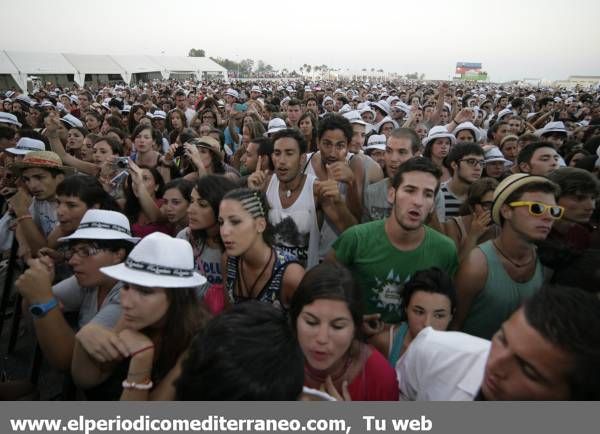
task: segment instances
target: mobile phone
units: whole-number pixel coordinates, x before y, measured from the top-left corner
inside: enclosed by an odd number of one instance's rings
[[[179,145],[175,150],[174,155],[175,158],[184,156],[185,152],[185,147],[184,149],[183,145]]]
[[[128,168],[128,165],[129,157],[119,157],[115,159],[114,163],[115,167],[122,169],[124,169]]]
[[[124,170],[120,172],[110,180],[111,186],[113,186],[115,189],[120,187],[128,176],[129,175],[127,171]]]

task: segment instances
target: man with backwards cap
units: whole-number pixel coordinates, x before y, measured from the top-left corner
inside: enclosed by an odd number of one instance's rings
[[[545,240],[551,230],[553,223],[562,216],[564,209],[557,205],[558,189],[556,184],[544,177],[524,174],[514,174],[503,180],[494,191],[494,202],[492,208],[492,220],[501,227],[500,235],[495,239],[483,243],[471,251],[467,258],[461,263],[455,280],[458,298],[457,309],[451,327],[485,339],[490,339],[503,323],[519,306],[525,298],[531,296],[541,287],[543,282],[542,267],[536,252],[535,242]]]

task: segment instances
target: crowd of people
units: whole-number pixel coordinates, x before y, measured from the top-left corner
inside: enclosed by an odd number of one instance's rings
[[[78,399],[167,400],[600,400],[600,208],[600,90],[516,87],[487,84],[403,81],[372,83],[365,81],[280,82],[204,82],[167,80],[80,89],[45,86],[26,94],[11,89],[0,94],[0,247],[22,269],[14,283],[45,359],[74,385]]]

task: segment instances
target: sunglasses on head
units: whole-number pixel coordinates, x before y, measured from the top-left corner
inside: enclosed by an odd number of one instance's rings
[[[550,216],[554,219],[560,219],[564,212],[564,207],[556,205],[549,205],[538,202],[530,201],[518,201],[507,204],[512,207],[516,207],[527,206],[529,211],[530,215],[537,217],[542,216],[548,209]]]

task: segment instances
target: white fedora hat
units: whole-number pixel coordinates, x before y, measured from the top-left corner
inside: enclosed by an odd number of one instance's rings
[[[135,243],[140,239],[132,236],[129,222],[126,216],[120,212],[96,209],[90,209],[84,215],[77,230],[69,236],[60,238],[58,241],[62,242],[81,239],[90,240],[123,240]]]
[[[362,117],[360,116],[360,112],[357,110],[351,110],[342,114],[345,118],[349,120],[351,124],[358,124],[366,126],[368,124],[367,123],[363,121]]]
[[[499,148],[494,146],[487,150],[484,154],[486,163],[496,162],[500,161],[503,162],[506,168],[510,167],[514,164],[512,162],[506,159]]]
[[[7,148],[6,152],[17,155],[25,155],[31,152],[36,151],[45,151],[45,145],[43,141],[26,137],[20,138],[15,147]]]
[[[124,282],[147,287],[172,288],[187,288],[196,287],[206,283],[207,279],[196,271],[192,247],[188,241],[171,237],[158,231],[145,237],[137,244],[123,263],[112,266],[100,268],[100,271],[110,277]]]
[[[374,150],[381,150],[385,151],[386,147],[387,139],[385,135],[380,135],[374,134],[369,137],[365,151]]]
[[[439,125],[441,126],[436,126],[432,127],[427,136],[423,141],[423,145],[426,146],[431,142],[439,138],[448,138],[451,142],[452,145],[456,144],[456,139],[454,135],[448,132],[445,126]]]
[[[287,126],[284,120],[280,118],[274,118],[270,120],[268,124],[268,128],[266,133],[264,133],[264,136],[267,137],[276,132],[287,128]]]

